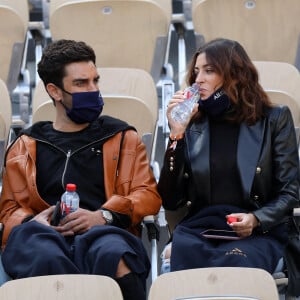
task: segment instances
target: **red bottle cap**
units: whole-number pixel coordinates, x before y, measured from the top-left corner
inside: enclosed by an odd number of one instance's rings
[[[76,184],[68,183],[66,186],[66,190],[69,191],[73,192],[76,191]]]
[[[227,218],[227,222],[230,224],[234,222],[237,222],[238,221],[237,217],[229,216]]]

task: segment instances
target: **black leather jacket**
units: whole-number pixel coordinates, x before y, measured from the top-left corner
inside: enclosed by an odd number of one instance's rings
[[[292,214],[293,208],[299,207],[299,162],[297,142],[291,114],[286,106],[269,109],[267,116],[252,126],[241,124],[239,135],[237,151],[237,162],[244,198],[250,208],[259,220],[263,231],[268,231],[277,225],[288,221],[291,225],[295,224]],[[210,204],[209,147],[209,121],[205,119],[200,123],[193,123],[187,128],[184,140],[179,140],[175,151],[169,148],[166,152],[163,167],[158,185],[158,189],[163,201],[164,208],[168,210],[175,210],[181,206],[187,206],[189,211],[187,218]],[[289,241],[285,250],[284,259],[287,265],[289,281],[288,290],[291,295],[300,296],[299,282],[300,278],[300,237],[299,226],[290,226]]]
[[[299,206],[299,162],[297,142],[291,114],[287,106],[282,106],[269,109],[267,116],[251,127],[243,123],[240,128],[237,153],[237,162],[244,198],[250,208],[260,222],[262,231],[266,231],[279,224],[286,221],[288,217],[292,215],[293,208]],[[169,148],[166,152],[164,162],[158,186],[159,192],[162,197],[164,209],[174,210],[183,205],[187,205],[192,215],[209,204],[210,198],[209,153],[209,121],[205,118],[203,122],[190,124],[186,131],[184,140],[180,140],[175,151]],[[193,177],[198,179],[196,185]]]

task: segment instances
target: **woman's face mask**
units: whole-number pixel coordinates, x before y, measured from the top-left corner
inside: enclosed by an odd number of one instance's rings
[[[87,92],[82,92],[70,93],[64,90],[63,91],[72,96],[72,108],[70,109],[68,108],[62,103],[66,111],[67,116],[74,122],[78,124],[89,123],[93,122],[98,118],[102,111],[104,103],[101,95],[99,91]]]

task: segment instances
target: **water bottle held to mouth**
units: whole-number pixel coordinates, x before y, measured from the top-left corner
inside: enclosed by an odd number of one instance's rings
[[[185,99],[184,101],[179,103],[173,108],[171,112],[171,116],[174,121],[179,122],[183,124],[187,122],[190,117],[191,114],[195,103],[197,103],[200,97],[199,90],[199,85],[195,82],[192,86],[188,87],[184,90],[184,95]]]

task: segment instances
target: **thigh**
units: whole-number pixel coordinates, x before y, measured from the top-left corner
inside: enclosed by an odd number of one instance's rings
[[[81,271],[83,273],[96,274],[114,277],[120,260],[122,257],[129,268],[134,272],[140,274],[148,274],[150,264],[146,252],[140,239],[125,230],[110,226],[97,226],[86,233],[75,238],[75,244],[74,261]]]
[[[79,273],[72,261],[72,254],[70,246],[65,240],[63,236],[50,227],[38,223],[38,222],[33,221],[14,227],[9,237],[5,248],[2,254],[2,260],[4,268],[9,275],[13,278],[20,278],[32,276],[36,276],[53,274],[74,273]]]
[[[282,245],[271,237],[267,236],[255,235],[248,238],[243,239],[226,243],[221,243],[218,248],[224,257],[224,266],[240,266],[261,268],[271,273],[273,273],[277,265],[280,258],[283,257],[284,251],[284,245]],[[216,258],[214,262],[218,262],[218,258]]]
[[[192,230],[185,227],[181,227],[174,230],[171,258],[171,270],[173,271],[191,268],[233,266],[248,267],[255,267],[265,269],[272,274],[280,258],[283,256],[284,246],[273,238],[268,236],[262,236],[258,235],[243,239],[234,241],[230,241],[207,239],[200,236],[197,230]]]

